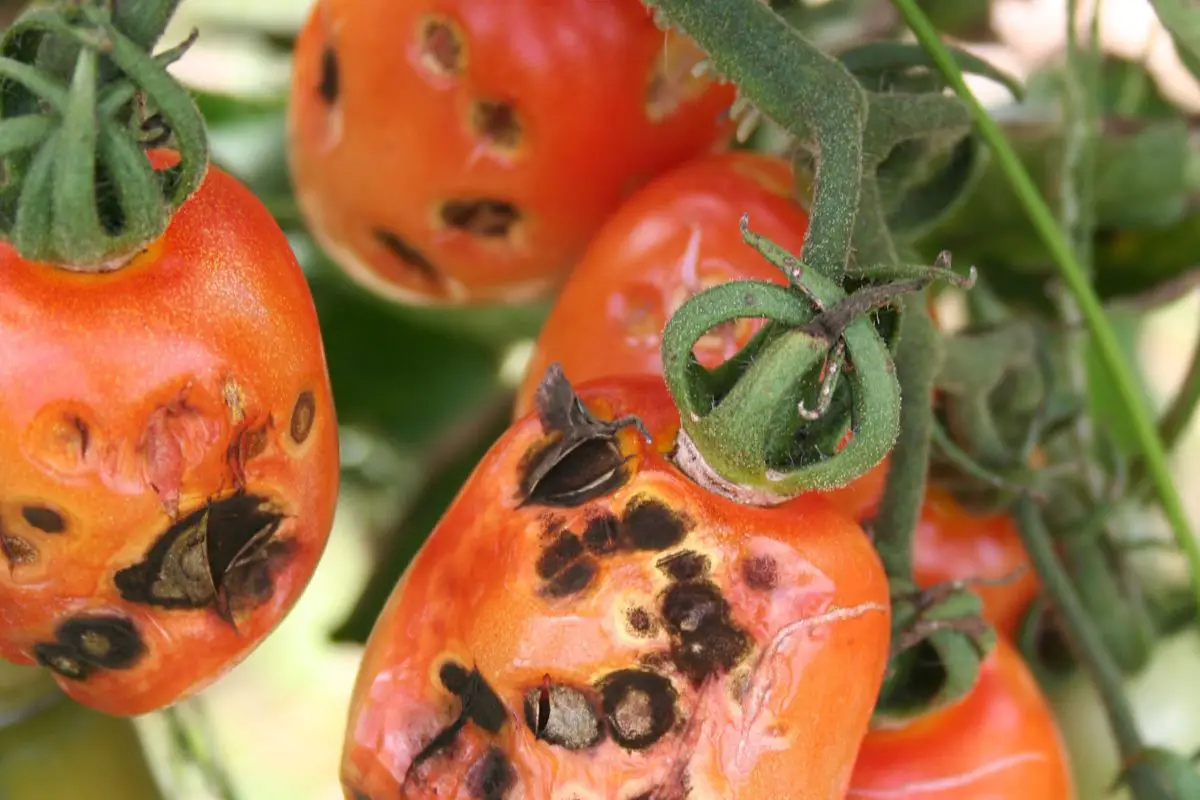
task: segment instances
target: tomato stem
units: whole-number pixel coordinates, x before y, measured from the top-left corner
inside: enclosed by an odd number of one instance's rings
[[[165,68],[183,53],[192,40],[152,58],[150,54],[179,0],[141,0],[119,4],[115,14],[105,0],[38,5],[21,15],[0,40],[0,151],[9,179],[0,191],[0,237],[10,242],[22,257],[82,272],[101,272],[119,268],[164,232],[175,210],[197,189],[207,170],[209,157],[204,121],[187,90],[172,78]],[[177,164],[156,172],[145,154],[147,129],[167,130],[179,157]]]

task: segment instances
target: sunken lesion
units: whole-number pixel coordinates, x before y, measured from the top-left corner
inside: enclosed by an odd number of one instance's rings
[[[708,581],[690,581],[671,585],[663,595],[660,613],[665,626],[672,639],[671,656],[676,669],[696,686],[700,685],[711,677],[729,672],[743,660],[750,651],[751,641],[749,635],[732,620],[732,609],[717,585]]]
[[[564,684],[550,683],[545,686],[533,687],[526,692],[523,705],[526,724],[538,739],[555,746],[570,750],[583,750],[595,746],[603,739],[604,730],[595,708],[595,701],[588,691]]]
[[[513,202],[505,199],[486,197],[469,197],[452,199],[443,202],[438,212],[440,220],[445,227],[483,240],[510,239],[523,218],[522,210]]]
[[[756,555],[745,558],[741,563],[741,575],[746,586],[757,591],[768,592],[776,588],[779,581],[779,569],[776,560],[768,555]]]
[[[56,509],[44,504],[26,504],[21,509],[21,516],[29,526],[43,533],[54,535],[66,533],[67,529],[67,522],[65,516]]]
[[[55,632],[55,641],[38,643],[33,647],[36,662],[61,676],[73,680],[85,680],[100,670],[123,670],[133,668],[148,651],[134,623],[123,616],[107,614],[103,615],[83,615],[70,618],[61,623]]]
[[[443,294],[447,293],[446,279],[442,272],[421,250],[394,231],[384,228],[375,228],[372,232],[373,239],[404,267],[407,275],[433,292]]]
[[[586,554],[579,537],[569,531],[563,531],[544,550],[535,565],[535,569],[539,577],[544,581],[542,591],[546,596],[558,598],[577,594],[587,588],[598,573],[598,564]]]
[[[311,390],[304,390],[298,396],[295,402],[289,424],[289,435],[296,444],[303,444],[309,436],[314,426],[316,417],[316,402],[314,394]]]
[[[637,669],[622,669],[605,676],[598,684],[603,710],[610,735],[621,747],[631,750],[645,749],[657,742],[675,726],[678,695],[669,679],[655,672]]]
[[[471,131],[491,149],[511,153],[519,148],[523,139],[523,124],[515,108],[511,103],[499,100],[481,99],[472,103],[470,114]]]
[[[26,538],[6,532],[0,527],[0,552],[8,562],[10,571],[37,563],[40,556],[38,548]]]
[[[117,572],[114,582],[122,598],[131,602],[171,609],[192,609],[213,608],[224,619],[231,622],[235,614],[250,610],[269,599],[273,591],[273,570],[293,551],[289,544],[275,539],[285,518],[266,497],[240,493],[206,504],[169,527],[155,542],[142,560]]]
[[[419,59],[422,66],[429,72],[440,77],[454,77],[463,74],[467,65],[468,52],[466,40],[461,27],[451,18],[438,15],[426,15],[419,20],[417,34]]]
[[[339,59],[335,49],[330,43],[323,48],[321,55],[319,78],[316,89],[318,95],[325,104],[332,105],[338,101],[341,87]]]
[[[472,795],[479,800],[505,800],[511,796],[511,790],[517,785],[517,777],[515,769],[505,753],[498,747],[492,746],[474,763],[467,775],[467,786]]]

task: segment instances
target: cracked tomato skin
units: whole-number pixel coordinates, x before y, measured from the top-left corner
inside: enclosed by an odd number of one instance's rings
[[[890,618],[888,587],[879,559],[861,528],[815,495],[776,509],[745,507],[700,489],[667,461],[679,420],[662,383],[651,376],[625,376],[580,385],[579,394],[591,414],[604,421],[636,414],[654,438],[650,444],[628,425],[611,438],[585,444],[531,485],[556,445],[572,440],[550,416],[531,415],[516,422],[486,455],[395,588],[368,641],[351,703],[341,774],[347,799],[623,800],[688,797],[694,800],[788,798],[823,800],[843,795],[887,665]]]
[[[541,331],[517,401],[516,415],[528,414],[538,384],[548,364],[559,361],[575,381],[632,373],[662,375],[661,334],[668,319],[692,294],[731,280],[754,279],[786,284],[783,274],[743,242],[739,226],[740,215],[748,213],[754,230],[793,252],[800,252],[808,225],[808,214],[790,198],[794,190],[793,170],[788,160],[747,151],[732,151],[699,158],[658,177],[629,198],[599,231],[561,291]],[[695,352],[703,366],[714,368],[735,354],[760,327],[757,320],[742,319],[709,333],[696,344]]]
[[[339,481],[336,421],[312,296],[285,237],[264,207],[246,188],[214,166],[196,193],[180,208],[164,235],[117,272],[87,275],[21,259],[9,245],[0,245],[0,534],[0,656],[15,663],[48,665],[71,698],[107,713],[132,716],[166,706],[210,684],[252,651],[293,606],[314,570],[329,534]],[[155,150],[151,160],[160,168],[174,162],[175,154]]]
[[[733,130],[727,111],[734,98],[733,86],[689,74],[703,55],[687,38],[660,30],[639,0],[318,0],[296,43],[289,116],[289,156],[298,202],[318,243],[351,277],[378,294],[401,303],[430,304],[518,301],[545,295],[561,283],[596,230],[628,193],[661,171],[726,144]]]
[[[975,688],[959,702],[897,728],[872,730],[864,740],[846,800],[974,800],[1019,798],[1023,800],[1071,800],[1075,796],[1067,754],[1051,708],[1015,647],[1002,638],[983,665]]]

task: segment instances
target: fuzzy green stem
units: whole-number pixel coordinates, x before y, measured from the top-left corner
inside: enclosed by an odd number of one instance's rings
[[[153,58],[147,51],[163,30],[178,0],[136,0],[118,5],[114,21],[105,2],[93,1],[35,7],[18,19],[3,38],[0,76],[15,83],[0,87],[0,148],[10,177],[0,192],[8,227],[0,225],[0,236],[10,241],[22,257],[82,272],[98,272],[118,268],[164,233],[173,213],[198,187],[208,168],[208,148],[204,122],[189,93],[170,76],[165,67],[183,52],[179,47]],[[156,172],[141,148],[141,120],[130,104],[140,92],[175,140],[179,163]],[[32,36],[70,46],[72,60],[68,83],[43,63],[49,50],[42,48],[34,66],[21,61],[32,57],[22,38]],[[47,101],[41,108],[28,102],[32,95]],[[45,135],[34,141],[29,132],[37,127]]]
[[[1106,649],[1100,636],[1054,551],[1054,545],[1034,501],[1026,496],[1018,500],[1015,509],[1018,526],[1025,547],[1042,583],[1047,601],[1063,622],[1063,633],[1075,656],[1094,682],[1101,696],[1124,764],[1135,764],[1143,754],[1145,747],[1131,706],[1125,694],[1122,674]],[[1154,774],[1135,767],[1128,774],[1129,786],[1138,800],[1168,800]]]
[[[824,54],[760,0],[643,0],[646,5],[659,10],[674,25],[682,29],[708,53],[719,71],[738,85],[741,93],[767,115],[807,142],[818,158],[810,223],[800,260],[833,280],[839,281],[850,259],[863,165],[863,133],[867,116],[867,97],[856,80],[838,61]]]
[[[1188,558],[1194,591],[1200,599],[1200,541],[1192,535],[1183,503],[1173,481],[1165,451],[1156,431],[1154,419],[1139,393],[1137,381],[1106,318],[1102,305],[1049,208],[1004,133],[971,92],[928,19],[913,0],[893,0],[895,4],[918,39],[929,52],[950,85],[967,104],[982,135],[990,146],[1002,170],[1056,264],[1062,277],[1075,298],[1096,344],[1098,352],[1116,387],[1121,403],[1125,406],[1167,519],[1177,542]]]
[[[933,408],[933,389],[941,358],[941,339],[925,309],[924,293],[907,299],[902,317],[896,355],[896,368],[903,398],[900,415],[900,432],[890,456],[892,464],[901,466],[890,470],[874,525],[875,541],[888,576],[912,579],[912,543],[924,498],[934,421]]]

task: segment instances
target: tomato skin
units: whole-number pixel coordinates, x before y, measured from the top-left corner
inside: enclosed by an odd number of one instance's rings
[[[1196,691],[1196,676],[1200,663],[1200,635],[1192,625],[1159,640],[1144,670],[1125,679],[1123,687],[1146,746],[1166,748],[1185,755],[1200,751],[1200,696]],[[1129,800],[1133,796],[1125,786],[1109,791],[1116,781],[1122,765],[1103,704],[1093,682],[1083,672],[1076,672],[1059,685],[1049,688],[1048,693],[1074,763],[1074,774],[1081,798],[1102,797],[1106,800]]]
[[[1067,754],[1049,705],[1014,645],[1001,638],[983,665],[975,688],[959,702],[897,728],[872,730],[863,742],[846,800],[881,798],[912,800],[972,800],[1020,798],[1024,800],[1070,800],[1075,797]]]
[[[913,543],[913,573],[917,585],[925,588],[948,581],[982,579],[988,582],[972,584],[971,589],[983,599],[985,617],[1001,634],[1012,638],[1038,592],[1040,585],[1013,518],[1006,514],[976,515],[967,510],[947,491],[935,485],[928,485]],[[824,494],[830,502],[852,518],[865,521],[875,512],[882,495],[889,458],[849,485]]]
[[[378,294],[406,304],[513,301],[545,294],[561,282],[594,232],[626,194],[658,172],[728,143],[734,127],[727,114],[735,89],[689,72],[702,55],[688,39],[661,31],[639,0],[407,0],[318,0],[296,42],[289,120],[289,156],[298,201],[318,242],[349,275]]]
[[[253,650],[297,601],[325,547],[339,484],[337,427],[320,332],[309,289],[284,235],[261,203],[235,179],[212,166],[199,190],[181,207],[165,234],[120,270],[103,274],[82,274],[23,260],[7,245],[0,246],[0,556],[0,655],[19,664],[54,663],[62,690],[81,703],[111,714],[134,715],[168,705],[207,686]],[[174,153],[151,153],[156,168],[174,162]]]
[[[561,291],[541,332],[515,407],[518,418],[529,411],[535,389],[547,365],[558,360],[575,380],[584,381],[615,374],[661,374],[661,332],[668,319],[690,296],[707,287],[737,279],[759,279],[785,284],[784,275],[743,242],[738,224],[742,213],[748,213],[756,231],[799,254],[809,219],[802,208],[789,199],[794,182],[791,164],[783,159],[743,150],[702,157],[662,174],[630,197],[600,229]],[[741,320],[725,333],[712,332],[697,344],[696,353],[705,366],[713,368],[736,353],[758,327],[752,320]]]
[[[515,488],[527,461],[547,440],[535,415],[516,422],[485,457],[398,584],[369,639],[353,696],[343,755],[342,779],[347,798],[436,798],[470,798],[480,771],[504,777],[503,790],[487,796],[548,800],[565,796],[633,798],[658,789],[672,797],[685,779],[697,797],[826,799],[843,795],[886,667],[890,619],[887,582],[877,555],[862,530],[818,497],[799,498],[784,510],[746,507],[708,493],[682,476],[667,460],[679,417],[659,379],[632,375],[579,385],[578,393],[601,420],[637,413],[654,439],[650,445],[630,426],[619,433],[620,456],[631,458],[625,483],[574,507],[518,506]],[[639,750],[620,745],[614,716],[603,709],[596,685],[630,668],[648,671],[677,694],[647,689],[640,707],[654,708],[665,697],[674,719]],[[540,701],[546,687],[573,687],[581,707],[590,702],[601,731],[599,741],[572,751],[538,734],[528,702]],[[413,769],[415,757],[451,725],[461,707],[442,678],[447,660],[458,663],[460,684],[473,666],[504,708],[493,720],[494,734],[474,722],[461,728],[456,744]],[[748,636],[749,649],[698,683],[687,653],[716,654],[716,639],[677,647],[679,601],[690,592],[708,599],[690,606],[690,628],[700,637],[714,636],[723,603],[730,616],[724,620]],[[563,553],[564,539],[592,575],[577,592],[549,598],[540,565],[551,550]],[[638,542],[634,509],[657,507],[656,543],[611,546],[592,531],[614,530],[612,542]]]

